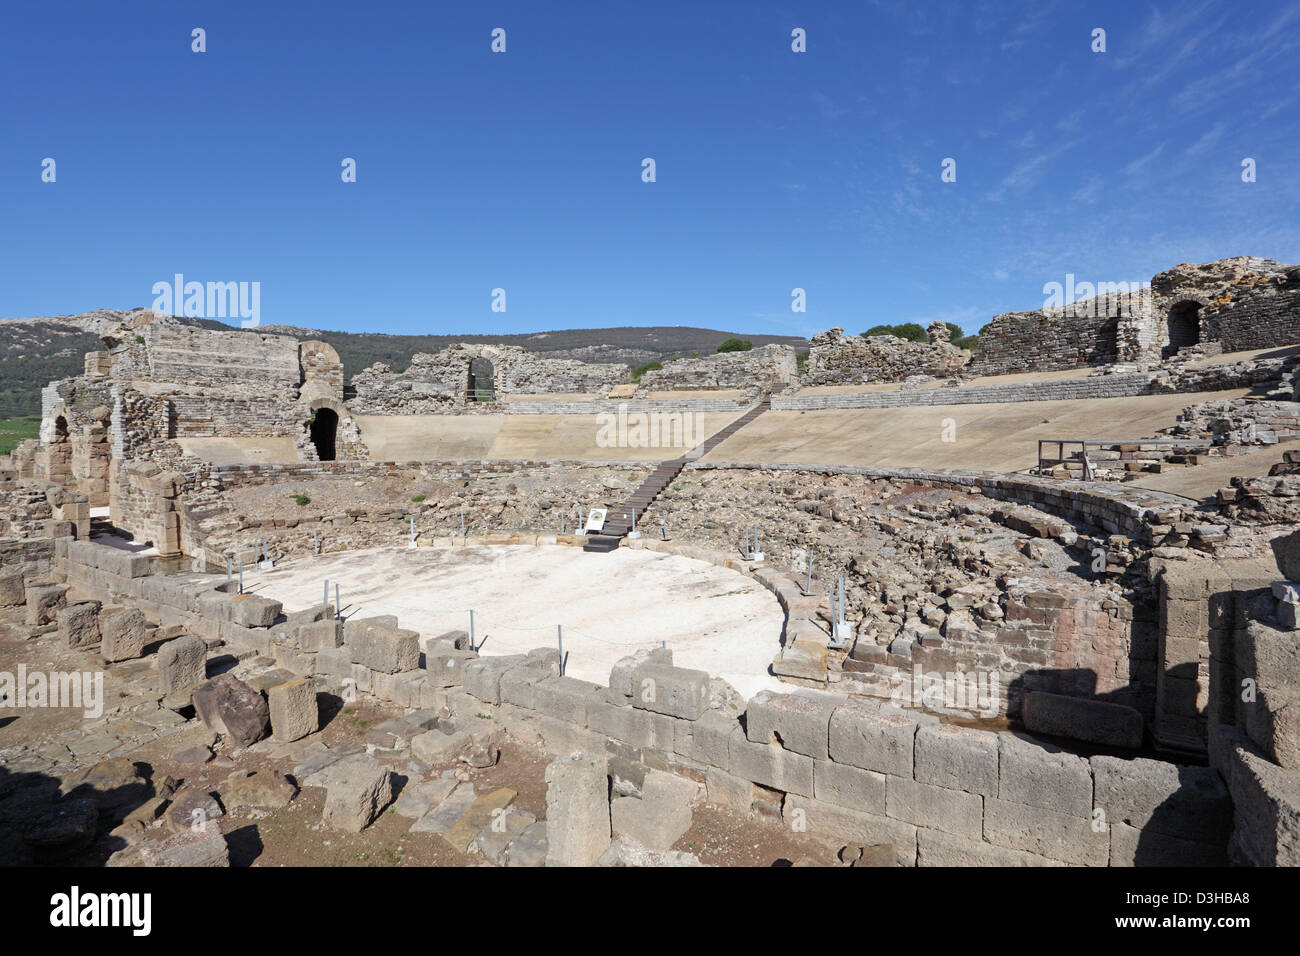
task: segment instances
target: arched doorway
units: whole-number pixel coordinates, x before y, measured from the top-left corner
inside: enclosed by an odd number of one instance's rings
[[[1168,311],[1167,320],[1168,343],[1162,353],[1162,357],[1169,357],[1175,354],[1181,349],[1198,344],[1200,333],[1199,320],[1200,304],[1193,301],[1184,301],[1176,304]]]
[[[336,461],[336,441],[339,418],[337,413],[330,408],[322,407],[314,412],[310,429],[310,436],[320,461]]]
[[[467,398],[469,402],[490,402],[495,400],[494,383],[494,367],[490,360],[483,358],[476,358],[471,360],[469,366]]]

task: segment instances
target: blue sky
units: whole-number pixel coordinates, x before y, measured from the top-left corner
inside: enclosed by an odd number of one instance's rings
[[[1173,264],[1249,254],[1300,262],[1300,2],[1107,3],[985,2],[542,4],[178,2],[8,3],[0,15],[0,213],[0,316],[30,316],[151,305],[153,284],[183,272],[188,280],[261,282],[261,321],[340,330],[479,334],[618,325],[684,324],[758,333],[806,335],[836,325],[855,333],[877,323],[947,319],[972,332],[998,312],[1040,307],[1047,281],[1140,281]],[[342,158],[357,160],[357,183],[340,181]],[[207,53],[191,52],[192,28],[207,30]],[[792,288],[807,290],[807,312],[790,311]],[[793,28],[807,30],[807,53],[790,51]],[[641,182],[642,158],[655,158],[657,182]],[[494,27],[506,29],[506,53],[489,50]],[[956,159],[957,182],[940,182],[941,162]],[[41,182],[43,158],[56,159],[57,182]],[[1257,182],[1241,182],[1243,158],[1257,161]],[[1106,53],[1089,50],[1096,27],[1106,29]],[[490,311],[496,287],[506,289],[506,313]]]

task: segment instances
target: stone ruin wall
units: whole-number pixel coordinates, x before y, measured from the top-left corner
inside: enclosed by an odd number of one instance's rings
[[[498,411],[494,404],[515,396],[539,394],[596,394],[603,399],[612,388],[629,380],[630,372],[626,365],[585,363],[577,360],[538,358],[518,347],[455,344],[437,353],[415,353],[407,370],[397,374],[385,363],[376,363],[353,377],[352,384],[356,396],[347,402],[351,412],[361,415],[419,415],[471,411]],[[472,362],[491,362],[494,402],[472,401],[468,393]]]
[[[722,353],[692,358],[681,358],[665,363],[662,369],[651,369],[644,373],[636,391],[638,397],[654,391],[675,391],[740,389],[752,392],[769,392],[797,381],[797,359],[795,350],[787,345],[770,344],[759,348],[738,352]]]
[[[913,342],[893,336],[844,336],[842,328],[834,328],[813,337],[805,374],[799,381],[804,386],[869,384],[884,382],[902,382],[912,377],[947,378],[961,374],[971,359],[970,352],[950,345],[947,328],[941,326],[942,332],[931,327],[929,343]]]
[[[554,754],[581,750],[603,755],[613,776],[634,783],[654,768],[702,784],[710,802],[745,814],[762,805],[824,837],[866,844],[889,844],[901,865],[1221,865],[1226,862],[1294,864],[1295,837],[1270,822],[1295,812],[1294,794],[1277,785],[1291,771],[1253,753],[1236,759],[1258,776],[1226,783],[1217,770],[1138,757],[1080,756],[1024,733],[979,730],[947,723],[922,711],[892,708],[834,693],[759,693],[746,703],[705,672],[675,667],[668,651],[641,652],[615,664],[607,687],[559,675],[558,654],[552,647],[506,657],[482,657],[450,640],[430,641],[422,660],[415,632],[401,630],[396,621],[353,621],[327,630],[320,624],[332,611],[325,605],[286,617],[279,602],[262,595],[236,599],[219,576],[191,585],[153,573],[150,561],[80,542],[60,541],[53,568],[70,585],[108,605],[125,602],[144,611],[147,620],[224,645],[218,652],[255,653],[337,695],[348,685],[365,697],[403,707],[489,717],[514,738]],[[648,679],[664,690],[649,700],[633,692]],[[798,594],[791,582],[763,581],[769,587]],[[376,655],[376,644],[394,652]]]
[[[1300,268],[1248,256],[1196,265],[1184,264],[1156,275],[1141,293],[1108,291],[1063,307],[999,314],[980,335],[980,346],[967,371],[976,375],[1059,370],[1117,363],[1151,366],[1160,364],[1169,341],[1168,317],[1172,309],[1189,302],[1198,305],[1198,338],[1203,347],[1229,352],[1300,343]]]

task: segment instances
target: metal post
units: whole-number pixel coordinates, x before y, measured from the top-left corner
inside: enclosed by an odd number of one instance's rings
[[[557,624],[557,641],[560,658],[560,676],[564,676],[565,665],[562,635],[562,625]]]
[[[239,569],[239,594],[243,594],[243,582],[244,564],[241,558]]]
[[[812,572],[815,550],[810,545],[808,560],[808,566],[807,585],[805,589],[805,594],[811,594]]]
[[[844,612],[845,604],[845,586],[844,579],[841,575],[839,579],[839,619],[840,623],[845,623],[845,616]]]
[[[329,601],[329,583],[327,578],[323,583],[323,605],[328,609]]]
[[[336,619],[341,619],[341,603],[339,595],[339,585],[336,581],[334,587],[335,593]]]
[[[474,613],[473,609],[469,609],[469,628],[470,650],[472,651],[476,650],[475,643],[475,634]]]
[[[232,558],[228,557],[227,560],[227,583],[231,583],[233,571],[232,564]]]

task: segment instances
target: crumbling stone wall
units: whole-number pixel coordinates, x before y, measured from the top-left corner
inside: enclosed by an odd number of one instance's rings
[[[912,376],[948,377],[962,373],[971,359],[971,352],[954,347],[944,336],[933,336],[928,343],[912,342],[893,336],[844,336],[842,328],[834,328],[813,337],[805,373],[801,380],[802,385],[844,385],[904,381]]]
[[[626,365],[606,365],[569,360],[541,359],[513,345],[503,347],[457,343],[437,353],[416,353],[405,373],[394,373],[386,363],[377,363],[353,377],[352,385],[357,395],[347,404],[355,415],[437,414],[472,409],[485,404],[469,394],[472,362],[490,362],[493,377],[489,387],[496,402],[507,400],[511,395],[589,393],[605,396],[615,385],[628,381],[629,371]],[[489,383],[475,381],[476,389],[488,390]]]
[[[738,352],[720,353],[694,358],[682,358],[666,363],[662,369],[645,371],[638,386],[637,395],[642,396],[653,391],[741,389],[768,391],[795,381],[797,374],[797,360],[795,350],[787,345],[770,344],[760,348]]]
[[[1229,351],[1254,349],[1300,342],[1300,270],[1269,259],[1238,257],[1198,265],[1183,264],[1154,276],[1145,290],[1140,283],[1117,283],[1124,291],[1105,290],[1101,294],[1056,307],[997,315],[981,333],[979,348],[968,372],[979,375],[1078,368],[1093,365],[1131,363],[1150,368],[1161,363],[1170,345],[1170,313],[1179,308],[1195,309],[1195,340]]]

